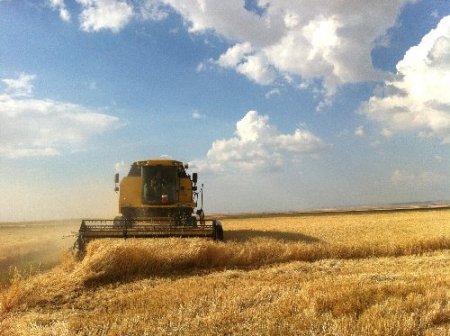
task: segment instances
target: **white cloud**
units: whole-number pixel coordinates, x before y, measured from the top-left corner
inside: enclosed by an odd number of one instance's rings
[[[236,71],[244,75],[248,78],[259,84],[264,85],[272,84],[276,78],[276,72],[275,72],[267,59],[263,53],[247,56],[245,61],[240,64],[236,67]]]
[[[243,169],[247,170],[260,169],[270,169],[281,166],[286,162],[296,161],[307,155],[314,155],[322,151],[328,147],[322,140],[312,133],[303,129],[297,129],[291,134],[282,134],[275,127],[269,123],[269,117],[260,115],[255,111],[249,111],[243,118],[236,123],[235,136],[228,139],[217,140],[213,142],[211,147],[208,152],[205,159],[193,161],[191,165],[202,171],[221,171],[231,169]]]
[[[441,174],[429,171],[418,172],[418,173],[398,169],[393,172],[391,177],[391,181],[393,185],[398,187],[403,186],[409,187],[414,185],[419,187],[428,186],[439,185],[447,182],[447,177]]]
[[[361,125],[361,126],[356,127],[354,134],[357,136],[362,137],[366,134],[365,133],[364,126]]]
[[[219,58],[216,63],[219,66],[233,69],[259,84],[265,85],[270,84],[276,79],[276,73],[263,53],[254,53],[250,43],[246,42],[247,43],[237,44],[231,47],[223,54]]]
[[[370,119],[382,125],[384,135],[390,136],[396,133],[406,131],[415,131],[421,138],[433,136],[440,138],[446,143],[450,143],[450,96],[448,92],[450,85],[450,15],[441,20],[437,27],[424,36],[419,44],[409,49],[402,60],[397,65],[397,73],[390,79],[385,81],[381,94],[373,96],[361,106],[360,111]]]
[[[271,90],[267,92],[266,91],[265,98],[268,99],[276,95],[280,95],[281,93],[281,92],[279,88],[275,88]]]
[[[71,20],[71,16],[69,11],[67,9],[64,0],[49,0],[49,3],[52,8],[59,11],[60,18],[64,21],[68,22]]]
[[[252,41],[251,36],[260,36],[260,40],[265,40],[269,36],[262,36],[263,31],[261,30],[265,24],[258,15],[245,9],[243,0],[231,0],[227,1],[213,0],[160,0],[160,3],[169,6],[181,15],[189,25],[189,31],[193,33],[202,33],[209,30],[213,30],[228,39],[238,41]],[[267,29],[264,33],[271,34]]]
[[[197,65],[196,70],[196,72],[199,73],[205,71],[207,68],[207,64],[205,62],[201,62]]]
[[[118,118],[89,109],[79,105],[47,99],[39,99],[24,95],[14,95],[7,93],[0,93],[0,123],[1,127],[0,140],[0,156],[14,158],[40,156],[52,156],[61,154],[67,151],[74,151],[83,149],[83,145],[90,137],[121,126]],[[20,77],[27,77],[23,73]]]
[[[196,68],[196,72],[200,73],[201,72],[214,69],[217,67],[216,61],[213,59],[211,58],[209,59],[199,63]]]
[[[8,94],[15,96],[28,96],[32,94],[34,88],[32,82],[36,76],[27,74],[21,73],[18,78],[6,78],[1,81],[7,86],[5,90]]]
[[[415,181],[415,175],[407,171],[397,169],[392,173],[391,180],[392,183],[397,186],[398,185],[406,183],[411,183]]]
[[[197,110],[196,110],[192,112],[192,118],[197,120],[201,119],[205,119],[206,117],[206,115],[202,114]]]
[[[389,28],[394,26],[404,4],[417,0],[389,0],[371,1],[349,0],[345,1],[311,0],[286,1],[258,0],[257,7],[265,9],[257,12],[247,9],[243,0],[147,0],[143,1],[121,0],[77,0],[81,5],[80,23],[83,30],[91,32],[106,29],[116,32],[120,30],[134,17],[157,21],[162,20],[172,13],[177,13],[183,18],[189,31],[194,34],[206,34],[212,32],[228,40],[233,45],[215,61],[217,65],[235,70],[256,83],[265,85],[284,80],[295,86],[307,82],[310,89],[319,84],[319,98],[324,98],[318,109],[330,105],[333,96],[341,84],[383,80],[385,74],[372,66],[371,52],[374,46],[384,41]],[[198,71],[204,70],[206,63],[198,66]],[[57,4],[64,3],[60,0],[52,0]]]
[[[217,64],[233,69],[260,84],[269,84],[277,79],[298,77],[297,82],[322,80],[326,102],[322,107],[330,104],[329,100],[335,93],[339,85],[364,81],[381,80],[385,74],[373,68],[371,60],[371,50],[394,24],[403,5],[414,0],[378,1],[367,1],[351,0],[343,2],[319,0],[313,2],[305,0],[293,1],[276,1],[262,0],[257,3],[265,11],[260,15],[245,9],[243,1],[235,0],[230,1],[210,0],[199,1],[195,0],[161,0],[160,2],[170,6],[183,17],[189,26],[189,30],[194,33],[202,33],[212,31],[230,40],[234,45],[218,58]]]
[[[20,148],[4,147],[0,146],[0,156],[4,156],[15,159],[19,158],[28,157],[38,157],[55,156],[60,155],[60,152],[54,148],[49,147],[41,148]]]
[[[123,161],[116,162],[114,166],[115,172],[115,173],[119,173],[122,176],[126,175],[128,172],[129,166],[122,160]]]
[[[231,47],[223,54],[219,58],[217,62],[219,66],[226,67],[237,67],[242,61],[246,57],[252,52],[252,48],[250,43],[246,42],[246,43],[237,44]]]
[[[140,8],[140,12],[142,19],[146,20],[159,21],[163,20],[167,18],[168,14],[165,7],[164,7],[160,1],[156,0],[148,0],[144,2]]]
[[[79,18],[82,30],[89,32],[94,32],[102,30],[110,30],[113,32],[118,32],[134,17],[134,9],[131,3],[124,0],[76,0],[83,7]]]
[[[253,50],[250,43],[246,42],[247,43],[237,44],[230,48],[223,54],[219,58],[216,63],[220,66],[234,69],[238,72],[246,76],[257,83],[263,85],[270,84],[276,79],[276,74],[270,65],[266,57],[262,53],[256,54],[252,54]]]

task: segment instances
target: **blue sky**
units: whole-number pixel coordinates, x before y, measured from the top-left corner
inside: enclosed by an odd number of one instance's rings
[[[341,1],[301,1],[137,0],[0,0],[0,188],[0,221],[104,216],[109,217],[117,213],[117,195],[112,191],[114,171],[125,173],[132,161],[165,155],[190,163],[191,171],[198,171],[205,186],[206,212],[276,211],[450,199],[450,96],[447,92],[450,82],[450,4],[449,0]]]

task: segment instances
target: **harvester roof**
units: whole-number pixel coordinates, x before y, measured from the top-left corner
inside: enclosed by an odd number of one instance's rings
[[[179,161],[170,159],[147,159],[149,160],[144,160],[133,163],[139,166],[183,166],[183,163]]]

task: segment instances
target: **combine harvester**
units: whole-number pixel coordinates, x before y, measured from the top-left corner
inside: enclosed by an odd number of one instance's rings
[[[211,238],[215,240],[223,240],[223,229],[220,221],[213,219],[206,219],[203,210],[203,187],[198,193],[197,188],[197,173],[193,173],[192,177],[185,172],[188,166],[179,161],[166,159],[157,159],[134,162],[127,176],[123,178],[119,186],[119,174],[115,174],[115,191],[119,193],[119,211],[121,215],[111,220],[99,219],[83,219],[78,234],[74,247],[79,254],[83,254],[87,243],[92,240],[102,238],[139,238],[174,237],[200,237]],[[194,214],[199,196],[201,201],[200,206]]]

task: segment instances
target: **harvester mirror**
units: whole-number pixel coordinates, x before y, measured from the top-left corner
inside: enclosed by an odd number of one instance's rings
[[[193,173],[193,175],[192,180],[194,184],[197,183],[198,175],[197,173]]]
[[[115,186],[114,191],[117,192],[119,191],[119,173],[116,173],[115,176]]]

